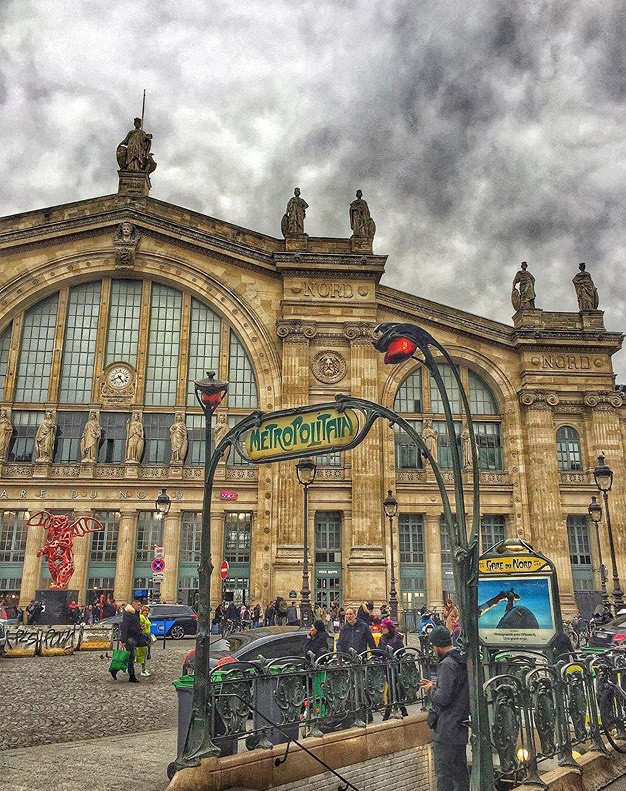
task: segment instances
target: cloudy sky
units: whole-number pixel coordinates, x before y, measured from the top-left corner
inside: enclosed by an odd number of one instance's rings
[[[153,196],[279,237],[283,209],[296,183],[310,206],[305,230],[312,235],[346,236],[350,234],[347,206],[361,187],[378,227],[374,251],[390,254],[385,284],[503,321],[511,321],[510,284],[521,260],[527,260],[537,280],[537,307],[575,311],[577,304],[571,279],[584,259],[595,280],[608,329],[626,329],[624,188],[626,183],[626,19],[623,0],[538,0],[527,2],[388,0],[210,0],[140,3],[117,0],[1,0],[0,11],[0,215],[114,192],[117,188],[115,149],[141,110],[142,88],[148,91],[145,126],[154,136]],[[626,354],[615,359],[622,381],[626,381]]]

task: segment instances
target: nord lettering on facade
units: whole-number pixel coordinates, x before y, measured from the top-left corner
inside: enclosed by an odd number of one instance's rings
[[[348,299],[354,297],[354,291],[353,286],[349,283],[344,283],[321,281],[304,282],[304,296],[313,297],[317,297],[335,299]]]
[[[543,355],[533,357],[531,361],[533,365],[549,370],[578,370],[585,371],[591,369],[591,360],[589,356],[581,355]],[[599,364],[595,362],[596,367]]]

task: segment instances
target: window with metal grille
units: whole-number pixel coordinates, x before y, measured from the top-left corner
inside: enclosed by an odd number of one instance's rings
[[[445,468],[452,468],[452,450],[450,438],[447,431],[447,426],[445,421],[433,421],[432,425],[434,429],[438,434],[438,462],[440,467]],[[459,450],[462,465],[463,461],[460,433],[461,431],[461,423],[456,421],[454,423],[456,438],[456,442]]]
[[[204,415],[198,414],[191,414],[186,416],[186,423],[188,430],[188,452],[184,464],[187,466],[203,466],[205,462],[205,419]]]
[[[503,466],[502,447],[501,442],[500,423],[496,422],[475,422],[473,423],[478,450],[479,468],[485,470],[502,470]]]
[[[411,437],[401,428],[396,424],[394,424],[395,460],[396,468],[401,469],[422,469],[423,462],[420,450]],[[408,421],[417,432],[421,434],[422,426],[422,421],[410,420]]]
[[[97,562],[116,561],[119,532],[119,512],[115,511],[94,511],[93,517],[97,520],[104,526],[104,530],[92,533],[90,560]]]
[[[400,563],[424,563],[424,539],[423,514],[411,514],[401,513],[398,518],[398,527],[399,545]]]
[[[452,369],[450,365],[444,364],[438,366],[442,378],[446,389],[452,413],[461,413],[461,402],[460,391]],[[444,411],[442,399],[433,376],[431,374],[430,381],[431,408],[433,413],[443,415]]]
[[[10,324],[0,335],[0,400],[4,398],[4,394],[5,390],[7,373],[8,359],[10,344],[12,325]]]
[[[5,593],[15,591],[19,591],[21,587],[22,582],[21,578],[0,578],[0,593]]]
[[[199,563],[200,559],[201,539],[201,528],[202,512],[183,511],[181,519],[180,557],[179,563]]]
[[[144,413],[143,419],[145,438],[145,448],[142,464],[164,464],[170,462],[171,454],[171,445],[169,429],[174,422],[174,414],[168,414]]]
[[[133,589],[146,590],[152,591],[154,587],[153,579],[150,575],[149,577],[135,577],[134,580]]]
[[[492,391],[479,375],[469,370],[469,398],[470,408],[472,415],[498,415],[499,411],[497,403]]]
[[[569,542],[570,558],[572,565],[582,565],[591,566],[592,562],[591,548],[589,538],[587,517],[584,515],[568,515],[567,520],[568,536]]]
[[[12,420],[14,428],[10,449],[8,455],[8,460],[15,462],[30,462],[33,458],[35,447],[35,437],[37,430],[39,424],[43,418],[43,412],[25,411],[14,411],[12,414]]]
[[[314,520],[315,526],[315,563],[341,563],[341,539],[342,513],[335,511],[316,511]]]
[[[137,521],[137,539],[135,560],[145,562],[152,561],[153,557],[154,547],[162,545],[163,531],[163,519],[157,517],[153,511],[139,511]]]
[[[573,427],[569,426],[563,426],[558,429],[556,434],[557,454],[558,465],[560,470],[582,470],[579,433]]]
[[[80,442],[85,425],[89,416],[89,412],[64,412],[58,411],[56,417],[57,428],[55,439],[54,464],[64,463],[68,463],[80,461]]]
[[[256,380],[250,360],[243,346],[232,330],[230,336],[229,359],[229,388],[227,397],[229,406],[235,408],[254,408],[258,406]]]
[[[61,403],[90,403],[92,396],[93,374],[95,360],[101,286],[100,281],[77,286],[70,289],[68,303],[60,386],[59,399]]]
[[[487,551],[488,549],[504,540],[506,536],[506,517],[503,515],[483,515],[481,519],[481,552]]]
[[[252,516],[251,512],[244,511],[240,512],[226,512],[224,516],[224,559],[233,564],[250,563]]]
[[[341,452],[329,452],[314,457],[314,461],[318,467],[337,467],[341,466]]]
[[[394,410],[400,414],[409,413],[413,414],[422,412],[422,387],[421,370],[417,369],[408,376],[400,386],[396,394],[394,402]]]
[[[199,580],[197,576],[185,576],[179,578],[178,585],[178,591],[193,590],[197,590],[199,587]]]
[[[176,401],[176,394],[178,379],[178,369],[182,300],[181,292],[159,284],[153,284],[152,290],[150,326],[148,344],[145,403],[152,405],[174,405]]]
[[[101,591],[106,592],[112,592],[114,588],[114,578],[110,577],[90,577],[88,580],[88,589]]]
[[[20,510],[16,511],[0,511],[0,562],[12,563],[24,561],[27,536],[27,520],[25,511]]]
[[[192,299],[191,308],[189,344],[189,359],[187,397],[187,404],[192,405],[196,404],[194,381],[205,378],[207,371],[219,371],[219,363],[221,327],[221,318],[208,307],[196,299]]]
[[[44,402],[48,400],[49,382],[53,356],[58,303],[58,293],[30,308],[25,314],[16,384],[15,401],[22,402]]]
[[[102,429],[101,442],[98,453],[98,463],[123,463],[125,459],[126,423],[129,415],[121,413],[100,412],[100,424]]]
[[[441,555],[442,563],[453,563],[452,546],[449,537],[444,516],[440,516],[440,531]]]
[[[142,294],[142,281],[126,280],[113,280],[111,284],[110,306],[105,365],[118,361],[124,361],[136,367],[137,357]]]

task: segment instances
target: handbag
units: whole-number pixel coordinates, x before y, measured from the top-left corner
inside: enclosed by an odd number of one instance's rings
[[[109,671],[126,671],[127,669],[130,655],[130,651],[123,649],[114,649],[112,653],[112,658]]]
[[[152,641],[151,639],[151,635],[147,633],[143,632],[136,638],[136,643],[137,647],[146,647],[150,645]]]

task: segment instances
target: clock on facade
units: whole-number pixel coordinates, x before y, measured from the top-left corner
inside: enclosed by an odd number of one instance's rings
[[[127,387],[131,380],[131,371],[126,365],[118,364],[111,368],[107,373],[107,382],[109,386],[115,389],[121,389]]]

